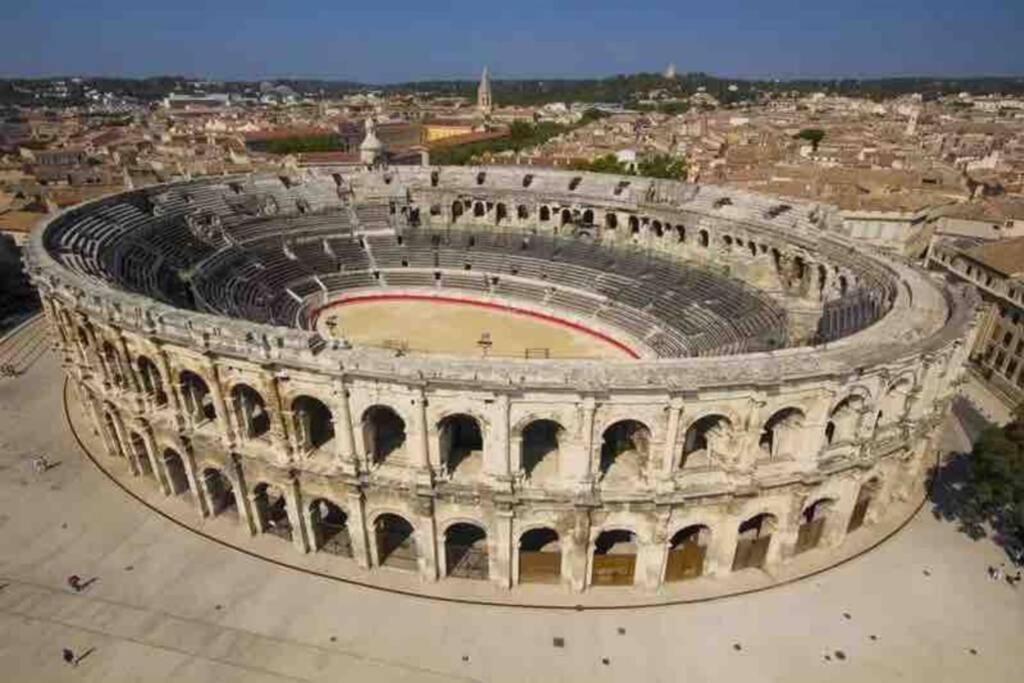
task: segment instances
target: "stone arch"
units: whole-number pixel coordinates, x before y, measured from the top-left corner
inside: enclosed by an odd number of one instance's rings
[[[455,522],[447,527],[444,532],[445,568],[445,576],[485,580],[489,577],[488,562],[487,534],[483,526],[475,523]]]
[[[650,453],[651,430],[643,423],[632,419],[624,419],[616,422],[607,427],[602,434],[602,441],[599,466],[601,477],[636,480],[642,472]]]
[[[725,415],[714,413],[704,415],[691,423],[684,435],[682,454],[679,464],[679,468],[695,468],[708,467],[715,463],[715,455],[722,455],[731,452],[734,433],[732,422]]]
[[[329,499],[323,498],[317,498],[310,502],[309,510],[310,527],[314,551],[328,553],[348,557],[353,557],[353,552],[350,532],[348,526],[348,516],[342,508]]]
[[[141,382],[143,392],[154,400],[158,406],[166,405],[168,399],[163,387],[162,379],[159,371],[156,365],[151,359],[144,355],[139,355],[136,360],[136,366]]]
[[[700,524],[692,524],[676,531],[669,540],[669,549],[667,555],[664,577],[664,582],[675,582],[700,577],[704,572],[705,559],[711,540],[711,530],[708,526]]]
[[[476,417],[465,413],[454,413],[444,417],[437,423],[438,439],[438,452],[442,466],[450,475],[469,476],[479,474],[482,469],[484,441],[481,423]]]
[[[179,385],[186,411],[196,423],[215,420],[216,416],[216,411],[212,394],[206,382],[200,375],[189,370],[182,370],[179,374]]]
[[[473,216],[478,218],[485,216],[487,211],[485,203],[481,201],[478,201],[473,203]]]
[[[776,411],[763,425],[758,444],[763,458],[774,460],[779,459],[794,457],[798,446],[796,437],[803,425],[805,414],[799,407],[787,407]]]
[[[632,585],[634,581],[638,548],[637,536],[633,531],[623,528],[614,528],[601,531],[594,540],[591,579],[591,586],[617,586]]]
[[[618,227],[618,216],[613,212],[607,212],[605,215],[605,227],[613,230]]]
[[[710,241],[710,236],[709,232],[705,229],[701,229],[698,234],[698,243],[700,247],[705,248],[709,247]]]
[[[363,438],[366,454],[376,464],[380,464],[392,457],[400,459],[404,456],[406,440],[406,429],[405,422],[396,411],[387,406],[378,404],[368,407],[364,412],[361,419]]]
[[[517,218],[520,220],[527,220],[529,217],[529,210],[527,206],[523,204],[519,204],[517,208]]]
[[[860,417],[866,405],[865,399],[859,393],[850,393],[840,400],[831,411],[825,429],[826,445],[849,441],[855,438]]]
[[[561,576],[561,567],[562,557],[561,540],[557,531],[549,527],[536,527],[520,533],[518,547],[518,576],[519,583],[559,583]]]
[[[563,226],[573,223],[573,215],[571,210],[567,208],[562,208],[560,215],[561,220],[560,223]]]
[[[686,239],[686,230],[684,225],[680,224],[675,226],[675,231],[676,239],[677,243],[685,243]]]
[[[736,571],[748,568],[763,568],[770,548],[772,537],[778,525],[777,518],[772,514],[765,512],[753,516],[742,522],[738,529],[737,543],[731,570]]]
[[[120,354],[110,341],[104,340],[101,346],[101,352],[103,359],[111,380],[116,386],[123,387],[126,383]]]
[[[335,434],[333,416],[329,407],[319,399],[306,395],[299,395],[292,400],[291,409],[293,416],[295,438],[300,450],[305,451],[312,451],[328,445],[334,438]]]
[[[156,474],[153,470],[148,454],[144,437],[138,431],[132,430],[129,434],[130,447],[135,460],[138,464],[139,469],[142,474],[151,478],[156,478]]]
[[[261,482],[254,487],[252,500],[253,500],[257,527],[261,533],[267,533],[291,542],[293,533],[287,509],[288,504],[283,488],[267,482]]]
[[[640,225],[639,218],[633,214],[628,217],[628,224],[629,230],[631,235],[639,234],[640,230]]]
[[[560,443],[565,431],[561,424],[554,420],[548,419],[536,419],[525,425],[521,431],[520,458],[521,466],[527,478],[534,479],[551,479],[556,478],[559,470],[559,461]]]
[[[877,498],[881,490],[881,478],[876,475],[865,481],[859,488],[857,497],[847,527],[847,533],[855,531],[865,524],[871,522],[869,514],[871,510],[872,504]]]
[[[203,483],[210,506],[210,515],[217,516],[225,513],[238,514],[238,503],[232,482],[218,467],[207,467],[202,471]]]
[[[496,224],[498,224],[505,220],[508,216],[507,208],[505,204],[500,202],[495,205],[495,220]]]
[[[878,404],[878,411],[876,415],[876,425],[881,427],[897,423],[903,418],[906,412],[908,399],[913,389],[914,383],[912,375],[908,373],[902,375],[891,382],[882,394]]]
[[[103,413],[104,427],[111,443],[115,450],[115,455],[129,460],[129,455],[120,437],[120,432],[118,428],[118,419],[116,409],[112,405],[106,404]]]
[[[456,200],[452,203],[451,207],[451,211],[452,223],[457,222],[459,218],[463,215],[464,209],[461,201]]]
[[[548,206],[541,206],[539,212],[539,220],[542,222],[546,222],[550,220],[550,210]]]
[[[829,517],[834,511],[836,504],[835,499],[828,497],[820,497],[805,507],[801,514],[796,544],[794,548],[794,554],[798,554],[814,548],[819,545]]]
[[[260,393],[249,385],[244,383],[237,383],[230,389],[231,404],[234,412],[235,422],[239,429],[239,436],[247,439],[258,438],[267,434],[270,429],[270,416],[263,398]]]
[[[418,554],[415,538],[415,530],[412,524],[402,516],[388,512],[377,515],[373,522],[378,565],[406,570],[416,570]]]
[[[182,456],[172,448],[164,448],[163,455],[163,465],[168,478],[168,482],[172,495],[178,495],[183,493],[192,494],[190,483]]]

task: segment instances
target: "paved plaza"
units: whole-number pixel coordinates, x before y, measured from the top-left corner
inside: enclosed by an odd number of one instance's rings
[[[1024,664],[1024,591],[988,579],[985,568],[1006,558],[989,540],[971,541],[951,523],[936,521],[926,505],[902,531],[875,549],[822,574],[754,594],[691,604],[634,609],[573,611],[471,605],[404,596],[309,575],[230,548],[171,522],[123,491],[82,453],[66,425],[62,402],[63,378],[56,358],[47,352],[17,378],[0,380],[0,670],[9,681],[550,681],[554,680],[703,681],[1017,681]],[[54,465],[43,474],[34,472],[31,459],[43,453]],[[78,594],[65,584],[69,574],[80,575],[88,586]],[[65,646],[81,658],[76,668],[61,661]],[[961,430],[952,428],[949,441],[965,441]]]

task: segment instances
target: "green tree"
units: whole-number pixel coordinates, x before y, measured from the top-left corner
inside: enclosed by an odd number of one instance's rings
[[[793,138],[808,140],[812,145],[812,150],[817,151],[819,143],[825,136],[825,131],[817,128],[805,128],[798,132]]]
[[[612,154],[607,154],[589,161],[578,161],[573,164],[573,168],[577,170],[600,173],[621,174],[628,174],[629,172],[625,164],[621,162]]]
[[[657,154],[652,156],[641,159],[638,165],[637,171],[638,175],[655,178],[678,180],[686,177],[688,166],[685,159],[666,154]]]

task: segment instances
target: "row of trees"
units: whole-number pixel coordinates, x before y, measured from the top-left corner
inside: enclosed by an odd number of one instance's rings
[[[628,175],[677,180],[685,179],[688,169],[688,165],[686,159],[666,154],[657,154],[641,158],[634,169],[610,153],[589,161],[583,161],[572,164],[574,169],[584,171]]]
[[[1024,553],[1024,404],[1016,410],[1013,421],[1002,427],[991,427],[983,431],[975,442],[969,461],[969,467],[961,494],[959,514],[961,523],[970,530],[988,527],[996,531],[998,540],[1013,553]]]

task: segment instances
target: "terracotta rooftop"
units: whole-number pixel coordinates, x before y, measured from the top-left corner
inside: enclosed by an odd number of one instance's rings
[[[974,260],[1004,275],[1011,277],[1024,277],[1024,237],[989,243],[968,249],[965,253]]]

